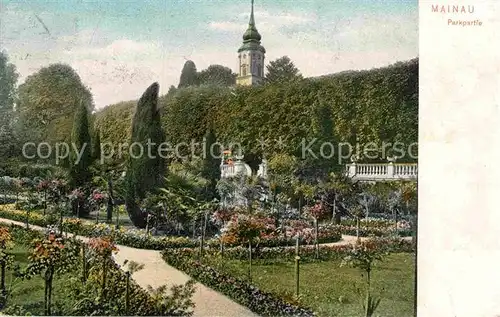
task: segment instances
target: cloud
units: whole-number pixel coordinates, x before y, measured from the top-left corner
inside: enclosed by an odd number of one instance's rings
[[[237,32],[241,32],[245,27],[245,25],[240,23],[230,22],[224,21],[218,22],[214,21],[209,23],[209,28],[211,29],[225,31]]]
[[[266,30],[268,32],[273,32],[282,28],[314,22],[316,20],[316,16],[303,14],[281,13],[265,11],[255,11],[256,23],[258,29]],[[242,13],[229,21],[213,21],[208,24],[209,29],[232,32],[239,32],[243,33],[247,26],[249,17],[248,13]]]
[[[21,75],[20,82],[40,68],[56,62],[67,63],[77,71],[85,84],[91,88],[97,109],[122,100],[138,99],[146,88],[154,81],[159,82],[162,95],[167,92],[169,86],[177,84],[183,64],[188,59],[193,60],[200,71],[212,64],[220,64],[237,70],[237,51],[241,43],[241,38],[248,25],[248,10],[224,10],[210,21],[204,23],[201,28],[176,28],[176,23],[165,25],[165,36],[151,35],[138,26],[131,33],[121,30],[122,24],[116,29],[105,25],[113,22],[113,17],[105,17],[101,26],[94,22],[76,28],[71,19],[45,11],[39,14],[51,30],[52,38],[43,33],[43,29],[32,16],[32,12],[21,11],[16,7],[8,7],[0,13],[2,28],[1,46],[7,49],[10,59],[17,67]],[[305,76],[317,76],[352,69],[362,69],[384,66],[400,60],[405,60],[418,56],[418,12],[404,12],[396,14],[389,14],[382,12],[334,19],[318,16],[313,12],[288,12],[276,10],[256,10],[255,15],[257,27],[262,36],[262,43],[267,50],[266,62],[287,54]],[[93,17],[81,17],[82,21]],[[244,12],[239,15],[232,12]]]

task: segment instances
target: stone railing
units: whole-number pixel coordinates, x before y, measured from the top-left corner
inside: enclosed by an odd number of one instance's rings
[[[414,163],[406,164],[388,162],[390,163],[374,164],[353,163],[346,165],[349,177],[358,180],[374,181],[381,180],[408,180],[417,179],[418,173],[418,164]]]
[[[221,170],[221,178],[232,178],[242,174],[248,176],[248,177],[252,175],[252,171],[249,165],[245,163],[242,161],[237,161],[232,164],[223,164],[220,166]]]

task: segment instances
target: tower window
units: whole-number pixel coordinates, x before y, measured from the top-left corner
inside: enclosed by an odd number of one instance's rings
[[[246,65],[242,65],[242,76],[246,76],[247,72],[247,66]]]

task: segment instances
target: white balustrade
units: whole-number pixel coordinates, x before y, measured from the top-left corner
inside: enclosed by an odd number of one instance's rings
[[[407,164],[390,162],[379,164],[357,163],[347,164],[346,167],[349,177],[357,180],[366,181],[404,180],[415,180],[418,176],[418,164],[414,163]],[[243,174],[250,177],[252,174],[251,168],[247,164],[242,161],[237,161],[232,164],[225,164],[221,165],[221,178],[231,178],[236,176],[239,174]],[[267,162],[264,161],[259,167],[257,175],[262,178],[267,178]]]
[[[385,164],[361,164],[353,163],[347,165],[347,170],[350,177],[354,179],[361,180],[374,181],[381,180],[416,179],[418,175],[418,166],[416,163],[412,164],[393,163],[392,162]]]

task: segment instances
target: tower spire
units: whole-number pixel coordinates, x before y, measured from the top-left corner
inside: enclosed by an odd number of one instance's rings
[[[257,30],[255,23],[254,16],[254,0],[251,0],[251,11],[248,28],[247,29],[243,36],[244,43],[252,41],[260,43],[261,37],[261,36]]]
[[[251,0],[251,13],[249,23],[249,25],[255,27],[254,14],[254,0]]]

